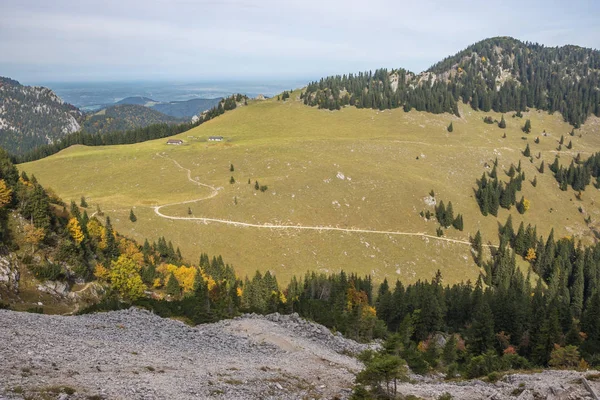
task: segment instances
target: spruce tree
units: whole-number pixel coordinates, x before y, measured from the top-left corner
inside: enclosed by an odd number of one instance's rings
[[[180,286],[173,272],[171,272],[168,279],[166,287],[166,293],[172,296],[176,297],[180,295]]]
[[[87,208],[88,206],[88,205],[84,196],[81,197],[80,206],[83,208]]]
[[[234,184],[235,182],[235,180],[233,176],[232,175],[229,181],[230,184]]]
[[[104,250],[105,255],[110,259],[114,259],[118,257],[119,251],[114,234],[114,233],[110,219],[110,217],[106,216],[105,230],[106,246]]]
[[[234,172],[234,165],[232,164],[230,164],[230,172]]]
[[[468,349],[474,354],[482,354],[492,349],[495,341],[494,321],[492,311],[486,299],[482,297],[480,303],[475,305],[475,310],[470,328],[468,334]]]
[[[527,119],[523,128],[523,132],[528,133],[532,132],[531,131],[531,123],[529,119]]]
[[[131,209],[130,212],[129,219],[131,222],[135,222],[137,221],[137,217],[135,215],[133,211],[133,209]]]
[[[447,128],[447,131],[451,133],[452,131],[453,133],[453,123],[451,122]]]
[[[458,214],[454,221],[453,220],[453,224],[452,224],[454,228],[460,231],[463,231],[464,227],[463,220],[463,218],[461,214]]]
[[[442,217],[443,220],[442,225],[446,228],[447,228],[453,224],[454,220],[454,216],[452,202],[449,202],[444,214]]]
[[[503,114],[501,120],[498,124],[498,127],[503,129],[506,128],[506,122],[504,118],[504,116]]]
[[[530,157],[531,155],[529,144],[527,144],[525,150],[523,151],[523,155],[526,157]]]

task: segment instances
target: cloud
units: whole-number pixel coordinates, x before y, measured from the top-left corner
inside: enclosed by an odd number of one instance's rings
[[[114,77],[126,79],[171,76],[175,78],[274,77],[320,76],[332,73],[344,73],[380,67],[403,67],[418,71],[478,40],[497,35],[508,35],[549,45],[572,43],[598,48],[600,43],[596,21],[599,6],[584,0],[568,3],[535,1],[522,5],[515,0],[500,4],[474,6],[471,1],[421,0],[417,2],[374,0],[367,2],[355,0],[254,0],[201,0],[104,0],[101,4],[85,1],[4,0],[0,19],[0,74],[16,74],[18,79],[69,79],[75,75],[101,79]]]

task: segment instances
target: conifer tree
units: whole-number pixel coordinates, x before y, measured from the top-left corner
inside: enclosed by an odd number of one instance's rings
[[[444,214],[443,213],[442,220],[442,225],[446,228],[447,228],[453,224],[454,220],[454,216],[452,202],[449,202]]]
[[[447,131],[451,133],[452,131],[453,133],[453,123],[451,122],[447,128]]]
[[[530,157],[531,155],[529,144],[527,144],[525,150],[523,151],[523,155],[526,157]]]
[[[230,172],[234,172],[234,165],[232,164],[230,164]]]
[[[106,216],[105,231],[106,246],[104,252],[109,259],[113,259],[117,257],[119,253],[118,247],[114,235],[114,233],[110,219],[110,217]]]
[[[454,228],[460,231],[463,231],[464,227],[463,220],[463,218],[461,214],[458,214],[454,221],[453,220],[453,224],[452,224]]]
[[[506,122],[504,118],[504,116],[503,114],[501,120],[498,124],[498,127],[502,129],[506,128]]]
[[[473,244],[473,248],[475,252],[475,261],[477,265],[481,265],[481,264],[483,260],[483,251],[482,236],[479,230],[478,230],[474,237],[472,242]]]
[[[170,295],[175,297],[180,295],[180,285],[175,276],[173,272],[171,272],[168,279],[166,287],[166,293]]]
[[[527,119],[523,128],[523,132],[528,133],[532,132],[531,131],[531,123],[529,119]]]
[[[468,336],[468,344],[469,350],[475,354],[482,354],[493,348],[495,338],[494,331],[494,321],[492,311],[487,301],[483,296],[480,302],[475,304],[475,310]]]
[[[137,221],[137,217],[135,215],[133,211],[133,209],[131,209],[130,212],[129,219],[131,222],[135,222]]]
[[[234,184],[235,182],[235,180],[233,176],[232,175],[229,181],[230,184]]]
[[[81,197],[80,206],[83,208],[87,208],[88,206],[88,205],[84,196]]]

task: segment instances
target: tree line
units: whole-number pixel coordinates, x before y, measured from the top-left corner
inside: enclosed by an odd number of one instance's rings
[[[501,37],[484,40],[436,64],[418,76],[404,69],[392,70],[380,69],[363,73],[328,77],[309,84],[302,97],[307,105],[333,110],[349,105],[360,108],[389,109],[403,107],[406,112],[412,109],[437,113],[447,112],[458,115],[457,101],[461,100],[476,110],[501,112],[515,111],[519,114],[533,107],[552,113],[559,110],[566,122],[578,127],[592,114],[600,117],[600,92],[596,89],[600,84],[600,51],[573,46],[551,47],[516,40],[512,38]],[[508,74],[509,78],[498,84],[503,74]]]

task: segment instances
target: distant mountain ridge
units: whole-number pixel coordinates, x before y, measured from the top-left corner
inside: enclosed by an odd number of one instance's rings
[[[144,106],[149,103],[158,103],[158,101],[142,96],[131,96],[133,97],[128,97],[121,100],[115,103],[115,105],[120,105],[124,104],[133,105],[142,105]]]
[[[420,111],[458,113],[457,102],[469,103],[475,110],[504,112],[515,111],[524,111],[530,107],[554,112],[559,111],[567,122],[578,128],[591,113],[600,116],[600,51],[576,46],[550,47],[521,41],[508,37],[496,37],[477,42],[464,50],[437,63],[427,70],[418,74],[402,69],[379,69],[374,72],[332,76],[310,83],[303,95],[305,104],[333,110],[348,105],[364,108],[388,109],[402,107],[407,111],[414,108]]]
[[[52,143],[71,133],[79,131],[85,116],[79,109],[63,101],[49,88],[21,85],[18,81],[8,78],[0,77],[0,146],[15,154],[27,152],[38,146]]]
[[[0,146],[15,155],[22,155],[44,145],[55,143],[70,134],[80,131],[93,134],[103,134],[111,132],[125,131],[157,124],[177,124],[190,121],[194,117],[218,105],[221,99],[196,99],[163,103],[141,96],[128,97],[112,105],[93,113],[85,113],[76,107],[65,102],[50,89],[44,87],[24,86],[17,81],[6,77],[0,77]]]
[[[132,96],[119,101],[114,105],[138,105],[147,107],[172,117],[188,119],[201,114],[201,113],[210,109],[217,105],[223,98],[205,99],[193,99],[182,101],[160,102],[144,96]]]
[[[170,116],[143,105],[131,104],[119,104],[88,115],[82,127],[86,133],[105,133],[119,131],[124,131],[144,127],[155,124],[176,124],[186,121],[183,119]]]

